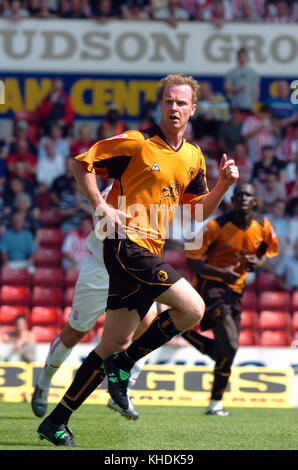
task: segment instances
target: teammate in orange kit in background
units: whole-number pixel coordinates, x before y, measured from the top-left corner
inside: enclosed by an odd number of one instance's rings
[[[254,187],[248,183],[239,183],[235,189],[233,199],[233,209],[227,213],[209,221],[204,231],[202,247],[198,250],[187,251],[187,265],[195,273],[194,286],[205,301],[206,308],[205,314],[200,324],[201,331],[212,329],[214,335],[214,339],[203,336],[193,329],[183,333],[183,337],[202,353],[207,355],[215,360],[214,379],[210,403],[206,410],[206,414],[225,416],[231,414],[223,409],[222,400],[231,372],[231,368],[238,346],[241,316],[241,298],[245,285],[245,280],[248,272],[257,270],[266,263],[266,259],[278,255],[278,241],[274,230],[269,221],[260,214],[254,212],[256,200]]]

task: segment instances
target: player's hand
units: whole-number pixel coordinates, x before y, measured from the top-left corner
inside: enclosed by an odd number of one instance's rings
[[[124,233],[124,225],[126,225],[129,218],[127,214],[119,210],[115,209],[111,206],[107,204],[96,207],[95,215],[96,215],[98,219],[95,229],[96,236],[101,239],[110,238],[116,237],[116,233]]]
[[[229,284],[235,284],[237,280],[240,276],[240,273],[236,271],[239,267],[241,263],[239,261],[237,264],[227,267],[222,270],[222,274],[221,276],[224,282],[228,283]]]
[[[249,272],[253,272],[260,268],[263,263],[263,258],[259,258],[257,255],[253,254],[245,254],[244,257],[246,264],[246,270]]]
[[[239,176],[239,172],[238,168],[233,159],[228,159],[227,155],[223,154],[219,167],[219,180],[224,183],[227,189],[238,180]]]

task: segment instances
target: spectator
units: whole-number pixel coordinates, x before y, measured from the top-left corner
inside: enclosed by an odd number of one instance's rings
[[[272,267],[277,265],[280,260],[288,253],[288,249],[290,241],[289,237],[289,233],[290,228],[289,221],[286,215],[286,200],[278,199],[272,207],[270,212],[266,213],[265,216],[271,223],[275,230],[278,240],[279,248],[279,252],[278,256],[273,259],[269,261],[269,265]]]
[[[8,213],[10,210],[10,208],[14,206],[17,195],[25,192],[31,196],[32,185],[25,180],[18,176],[16,176],[6,180],[4,186],[3,195],[4,213]]]
[[[39,0],[39,2],[31,2],[31,14],[33,17],[40,18],[46,18],[44,19],[51,18],[55,18],[57,15],[57,11],[49,7],[49,0]]]
[[[262,159],[254,164],[252,175],[252,181],[256,183],[263,183],[266,181],[268,173],[276,173],[280,179],[278,180],[285,184],[286,175],[285,168],[286,168],[286,164],[280,160],[275,156],[275,147],[271,145],[267,145],[262,147]]]
[[[15,212],[12,218],[12,227],[5,230],[0,241],[0,250],[4,266],[7,264],[12,267],[19,268],[28,267],[32,265],[34,261],[34,254],[36,250],[36,244],[33,236],[31,232],[25,228],[25,218],[23,213]]]
[[[37,161],[36,156],[30,153],[28,146],[27,140],[23,137],[19,137],[16,143],[16,149],[15,153],[9,155],[6,162],[9,177],[12,177],[16,175],[16,166],[17,162],[21,162],[25,165],[25,170],[24,177],[28,180],[32,182],[35,180]]]
[[[249,22],[258,22],[262,19],[259,11],[258,10],[258,6],[260,6],[255,3],[261,3],[256,1],[248,0],[236,0],[238,5],[238,10],[235,16],[236,21]],[[260,9],[262,12],[261,8]]]
[[[51,186],[50,191],[51,202],[55,207],[59,207],[61,201],[64,197],[71,200],[75,192],[76,183],[72,171],[72,165],[73,157],[68,157],[65,161],[65,171],[59,176],[55,178]]]
[[[201,139],[207,135],[216,136],[221,122],[227,120],[229,116],[229,106],[224,96],[219,92],[214,92],[211,83],[208,81],[200,81],[200,98],[197,104],[197,109],[191,122],[194,130],[194,135],[195,139]]]
[[[145,103],[143,111],[141,115],[139,123],[138,130],[143,130],[148,128],[154,125],[155,123],[155,116],[156,104],[153,102],[148,102],[146,103]]]
[[[208,21],[212,21],[217,27],[222,27],[225,21],[231,21],[233,18],[233,12],[231,6],[231,2],[226,0],[208,0],[204,2],[202,13],[202,20]]]
[[[20,120],[15,123],[15,127],[14,134],[11,139],[9,147],[9,153],[13,154],[17,152],[17,143],[20,139],[24,139],[27,141],[28,149],[30,154],[36,155],[36,147],[34,143],[27,137],[28,125],[27,121],[23,120]]]
[[[286,188],[287,198],[290,199],[294,198],[298,196],[298,152],[296,155],[296,160],[293,162],[288,163],[286,167]]]
[[[65,1],[65,0],[61,2],[61,6],[60,15],[62,18],[69,19],[83,19],[90,18],[91,16],[91,10],[89,4],[88,6],[89,1],[79,0],[75,0]]]
[[[272,211],[272,207],[278,200],[286,198],[286,194],[285,187],[279,180],[278,174],[274,172],[269,172],[266,179],[264,183],[260,183],[256,185],[256,190],[258,201],[258,207],[261,212],[268,212]]]
[[[230,118],[228,121],[220,123],[217,138],[217,142],[220,153],[225,153],[229,154],[233,150],[236,143],[242,140],[242,129],[243,123],[239,107],[231,106],[230,109]]]
[[[50,136],[45,136],[40,139],[38,147],[38,159],[39,161],[44,158],[46,158],[47,153],[45,143],[50,140],[52,141],[56,148],[56,152],[64,158],[68,156],[70,152],[70,148],[68,139],[62,136],[62,131],[61,126],[57,124],[53,124],[50,132]]]
[[[263,105],[260,110],[258,115],[251,115],[246,118],[243,123],[242,130],[242,135],[245,140],[248,150],[249,156],[253,163],[260,161],[262,157],[262,148],[267,145],[274,145],[275,141],[275,137],[273,133],[273,128],[271,118],[272,117],[271,110],[267,105]]]
[[[62,128],[62,132],[64,137],[68,135],[70,131],[74,118],[74,113],[70,98],[67,93],[63,90],[64,84],[62,78],[56,77],[53,81],[51,90],[42,100],[38,110],[42,128],[45,135],[49,135],[53,124],[59,124]]]
[[[91,12],[93,18],[102,22],[106,21],[120,18],[120,12],[119,7],[120,7],[119,3],[115,2],[115,6],[112,1],[113,0],[91,0],[90,5],[91,3]]]
[[[230,99],[232,105],[238,106],[243,112],[249,113],[253,112],[258,101],[260,92],[260,80],[258,75],[252,68],[248,67],[248,55],[245,48],[240,48],[237,53],[237,66],[228,72],[224,84],[224,88],[227,95]]]
[[[14,324],[15,329],[12,331],[7,331],[1,334],[1,341],[4,343],[13,343],[13,347],[6,356],[4,360],[7,361],[22,361],[28,363],[35,362],[35,350],[36,338],[33,332],[29,330],[27,318],[22,315],[16,317]]]
[[[270,98],[267,102],[271,109],[273,118],[277,119],[282,130],[284,135],[287,130],[287,126],[297,120],[298,122],[298,113],[296,110],[297,107],[292,103],[290,98],[291,92],[289,83],[285,80],[279,80],[277,83],[277,93],[275,97]]]
[[[25,222],[24,224],[24,228],[30,231],[34,236],[36,231],[40,227],[39,216],[39,212],[38,208],[32,206],[32,202],[29,194],[25,193],[18,193],[15,198],[13,207],[7,207],[7,210],[2,220],[2,223],[5,228],[12,226],[12,221],[14,213],[17,212],[20,214],[23,214]]]
[[[63,257],[63,267],[65,270],[69,268],[75,268],[80,269],[81,264],[90,254],[86,246],[86,240],[91,230],[91,221],[90,217],[84,217],[81,221],[78,229],[70,230],[66,236],[62,247]]]
[[[286,256],[280,261],[280,263],[276,266],[275,271],[276,280],[278,284],[280,289],[287,291],[291,293],[298,289],[298,239],[295,240],[294,247],[294,251],[292,255]]]
[[[161,7],[153,11],[152,15],[154,20],[159,20],[164,21],[171,25],[171,26],[175,27],[178,21],[189,21],[189,16],[187,10],[179,6],[179,0],[168,0],[167,6]]]
[[[126,0],[121,7],[121,17],[126,20],[147,20],[151,19],[151,4],[150,0]]]
[[[298,154],[298,120],[291,125],[292,132],[291,134],[281,140],[278,146],[276,153],[278,157],[279,158],[284,161],[289,163],[290,162],[294,162],[296,161],[296,157]]]
[[[200,20],[201,18],[202,11],[201,4],[201,0],[180,0],[179,4],[181,8],[185,9],[187,12],[190,20]]]
[[[61,228],[65,234],[71,229],[76,229],[79,227],[81,219],[86,216],[90,216],[91,212],[90,206],[83,198],[78,188],[72,173],[72,157],[68,157],[66,160],[66,171],[54,180],[50,190],[51,201],[55,207],[57,207],[62,217]]]
[[[82,124],[79,129],[78,134],[78,138],[76,138],[72,139],[70,146],[70,155],[74,157],[81,154],[82,153],[86,152],[90,147],[92,147],[95,142],[95,140],[91,138],[91,132],[90,127],[86,124]]]
[[[239,141],[235,143],[232,152],[229,151],[229,154],[231,154],[231,157],[235,159],[237,165],[242,176],[244,181],[248,182],[251,181],[252,169],[252,163],[249,157],[248,156],[247,149],[243,140],[239,140]]]
[[[126,125],[123,119],[121,119],[118,106],[115,104],[111,104],[108,108],[107,114],[105,119],[100,125],[98,129],[98,140],[106,139],[115,135],[119,135],[126,130]]]
[[[274,5],[277,13],[273,14],[271,13],[272,11],[267,15],[266,15],[264,19],[266,23],[284,24],[288,24],[293,22],[294,21],[292,16],[291,14],[291,10],[288,1],[284,0],[277,0]]]
[[[4,145],[0,147],[0,194],[2,194],[7,174],[6,162],[7,158],[8,158],[9,152],[8,146]]]
[[[56,151],[56,146],[54,142],[50,139],[45,142],[44,146],[46,154],[45,157],[38,161],[37,168],[36,178],[38,183],[42,186],[48,189],[50,188],[54,180],[59,176],[64,174],[65,170],[65,158]]]
[[[4,18],[8,18],[12,21],[16,22],[23,18],[28,18],[30,14],[28,10],[24,8],[22,8],[21,3],[19,0],[12,0],[9,4],[10,6],[3,11],[2,15]]]

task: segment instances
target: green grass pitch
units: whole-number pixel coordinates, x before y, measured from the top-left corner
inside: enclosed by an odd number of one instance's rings
[[[129,421],[102,405],[84,405],[71,417],[70,424],[79,448],[56,447],[47,441],[38,439],[37,428],[42,419],[34,417],[29,403],[8,403],[0,402],[0,450],[8,451],[12,450],[49,451],[62,449],[71,452],[90,450],[112,451],[129,450],[245,450],[298,450],[298,409],[229,408],[233,416],[227,417],[205,416],[203,407],[177,407],[143,406],[137,407],[141,417],[136,421]],[[49,405],[48,412],[52,410],[54,405]]]

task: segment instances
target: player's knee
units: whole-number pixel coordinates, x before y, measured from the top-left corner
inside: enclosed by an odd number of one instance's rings
[[[205,311],[205,303],[204,301],[200,296],[197,303],[197,307],[195,312],[196,322],[197,323],[201,322],[201,321],[203,318]]]

